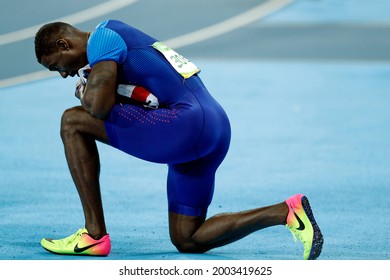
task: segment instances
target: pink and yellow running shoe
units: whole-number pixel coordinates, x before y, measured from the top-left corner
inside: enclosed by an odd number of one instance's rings
[[[301,194],[298,194],[291,197],[286,200],[289,210],[286,222],[287,222],[286,226],[292,233],[296,242],[298,236],[303,245],[304,249],[303,256],[305,260],[313,260],[319,257],[321,252],[324,240],[321,232],[315,220],[307,197]]]
[[[48,238],[44,238],[40,241],[43,248],[50,252],[58,254],[84,255],[101,256],[106,256],[110,253],[111,245],[110,238],[108,234],[104,236],[98,240],[93,239],[88,233],[87,229],[81,228],[74,234],[69,236],[63,239],[55,240]]]

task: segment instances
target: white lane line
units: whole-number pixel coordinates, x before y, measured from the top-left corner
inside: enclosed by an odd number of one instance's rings
[[[172,48],[177,48],[200,42],[223,34],[234,30],[249,24],[266,16],[282,8],[292,2],[294,0],[270,0],[255,7],[245,12],[221,22],[199,30],[171,39],[164,41],[164,43]]]
[[[211,26],[180,36],[170,39],[164,41],[164,43],[168,45],[172,48],[178,48],[199,42],[234,30],[244,26],[262,18],[280,9],[294,1],[295,0],[270,0],[255,7],[245,12],[221,22]],[[0,81],[0,88],[15,85],[24,82],[29,82],[48,77],[55,76],[52,72],[45,70],[1,80]],[[79,13],[84,14],[85,10]]]
[[[0,89],[3,88],[17,85],[23,83],[31,82],[51,77],[58,76],[58,72],[51,72],[46,69],[44,70],[38,71],[13,77],[1,80],[0,81]]]
[[[75,25],[92,19],[97,17],[120,9],[124,7],[134,3],[139,0],[111,0],[88,9],[83,10],[67,16],[52,20],[50,22],[60,21],[69,23]],[[39,28],[46,23],[35,25],[27,28],[12,32],[6,34],[0,35],[0,46],[16,42],[30,38],[34,37]]]

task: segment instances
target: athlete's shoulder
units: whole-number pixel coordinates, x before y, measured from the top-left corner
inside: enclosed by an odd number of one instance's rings
[[[151,37],[137,28],[131,25],[126,23],[119,20],[111,19],[100,22],[97,26],[94,31],[104,30],[105,29],[109,29],[125,37],[130,36],[144,36]]]
[[[95,31],[96,30],[100,28],[104,28],[107,24],[109,20],[106,20],[101,22],[95,27]]]
[[[130,27],[129,25],[119,20],[109,19],[108,19],[99,23],[95,28],[95,30],[97,30],[103,28],[112,28],[110,29],[117,27]]]
[[[128,32],[123,31],[132,27],[120,21],[116,20],[106,20],[99,23],[95,28],[91,34],[90,39],[88,43],[90,44],[92,42],[95,44],[101,45],[103,42],[108,43],[112,42],[119,43],[121,40],[120,44],[124,46],[124,39]]]
[[[87,55],[89,63],[92,66],[101,61],[111,60],[121,64],[125,60],[127,53],[128,48],[123,38],[123,34],[117,31],[115,27],[110,25],[117,23],[111,20],[107,20],[98,24],[93,32],[92,32],[87,44]]]

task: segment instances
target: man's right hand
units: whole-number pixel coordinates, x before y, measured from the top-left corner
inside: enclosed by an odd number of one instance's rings
[[[81,79],[76,83],[76,87],[75,94],[76,98],[81,99],[84,93],[85,88],[86,84],[87,83],[83,82]]]
[[[77,81],[76,85],[75,96],[79,99],[81,99],[84,93],[87,82],[88,77],[91,71],[91,68],[89,64],[86,65],[78,70],[78,76],[80,77],[79,81]]]

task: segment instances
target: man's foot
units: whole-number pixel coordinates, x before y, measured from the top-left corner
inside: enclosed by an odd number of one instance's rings
[[[110,253],[111,245],[110,238],[108,234],[104,236],[98,240],[93,239],[85,228],[81,228],[74,234],[70,236],[63,239],[55,240],[49,238],[45,238],[41,240],[41,244],[44,249],[53,253],[60,254],[85,255],[102,256],[106,256]]]
[[[286,226],[292,233],[295,239],[299,238],[302,243],[304,247],[304,253],[303,255],[305,260],[314,260],[320,255],[322,248],[324,240],[321,232],[315,220],[308,200],[303,194],[298,194],[293,196],[286,200],[289,210],[287,217],[287,222]]]

